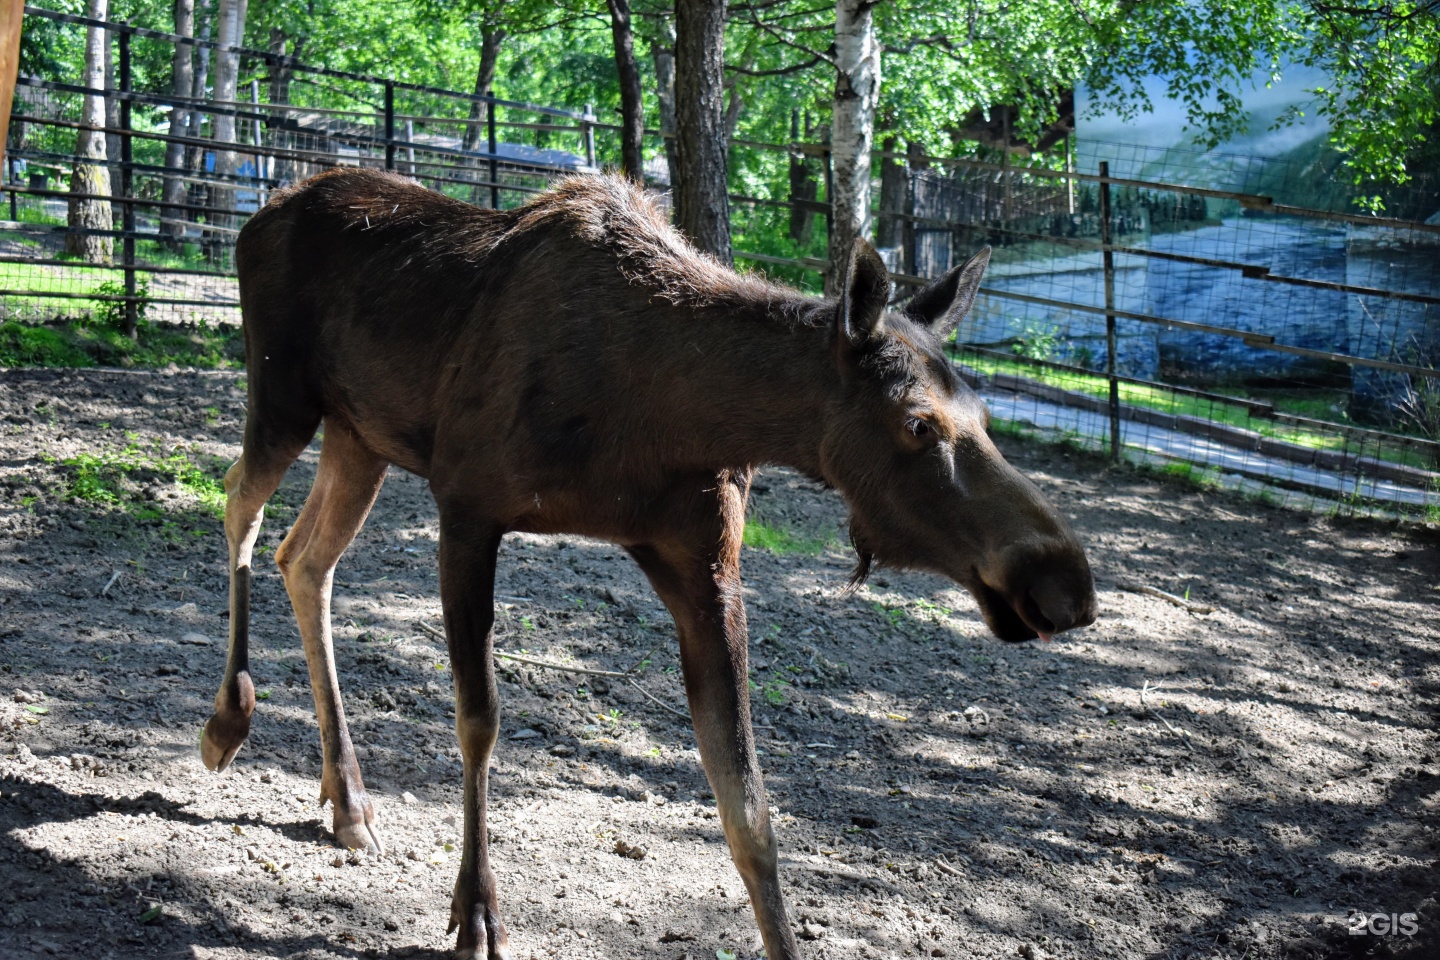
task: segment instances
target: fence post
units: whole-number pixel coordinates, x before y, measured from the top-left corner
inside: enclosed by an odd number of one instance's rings
[[[487,106],[486,114],[487,118],[487,144],[490,157],[489,162],[489,172],[491,205],[491,209],[499,209],[500,203],[498,181],[498,141],[496,111],[497,106],[493,98],[493,90],[486,90],[486,96],[491,98]]]
[[[585,104],[585,116],[582,120],[582,129],[585,146],[587,166],[593,169],[596,164],[596,155],[594,131],[593,123],[597,120],[593,112],[593,104]]]
[[[124,269],[124,286],[126,299],[124,305],[124,334],[132,338],[137,337],[138,313],[135,261],[135,237],[136,227],[134,206],[131,200],[133,193],[133,159],[131,131],[132,105],[128,97],[123,95],[119,107],[120,120],[121,174],[120,192],[122,207],[122,261]],[[127,29],[119,33],[119,86],[122,94],[129,94],[131,90],[131,33]]]
[[[1117,339],[1115,310],[1114,267],[1114,257],[1112,247],[1111,204],[1108,161],[1100,161],[1099,166],[1100,181],[1099,189],[1102,253],[1104,277],[1104,294],[1106,313],[1107,360],[1106,368],[1109,385],[1110,451],[1112,461],[1119,462],[1121,450],[1120,410],[1116,364]]]
[[[384,126],[385,148],[385,170],[394,170],[395,166],[394,91],[394,81],[386,80],[384,88]]]

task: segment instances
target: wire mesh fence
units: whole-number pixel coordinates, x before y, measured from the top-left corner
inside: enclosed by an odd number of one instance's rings
[[[1331,169],[1207,153],[1081,142],[1050,166],[877,152],[876,234],[902,295],[989,244],[994,251],[982,296],[955,336],[955,360],[990,403],[997,430],[1056,439],[1136,461],[1205,486],[1234,487],[1266,500],[1337,512],[1440,518],[1440,185],[1422,180],[1385,195],[1389,218],[1358,213],[1355,188]],[[115,64],[100,88],[40,68],[22,71],[12,117],[0,232],[0,320],[32,325],[87,324],[99,330],[233,327],[239,319],[233,245],[242,223],[278,188],[339,164],[394,169],[448,195],[482,206],[512,208],[562,174],[592,171],[618,157],[618,127],[598,122],[591,109],[558,109],[309,66],[286,57],[27,7],[58,44],[83,44],[87,31],[99,30]],[[829,153],[820,130],[803,130],[796,115],[786,144],[734,139],[730,149],[731,218],[738,260],[813,290],[820,284],[829,218]],[[646,176],[660,189],[669,183],[665,140],[648,130]],[[104,103],[103,150],[82,154],[87,99]],[[184,91],[174,81],[177,50],[190,58],[192,81]],[[222,90],[216,74],[226,56],[233,79]]]

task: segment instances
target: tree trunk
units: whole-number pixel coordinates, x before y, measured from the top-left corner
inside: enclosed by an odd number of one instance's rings
[[[725,18],[725,0],[676,0],[676,105],[678,178],[674,192],[677,227],[699,248],[727,264],[731,262],[727,188],[727,157],[723,111],[723,34]]]
[[[105,105],[103,97],[88,95],[82,101],[82,126],[77,137],[74,166],[70,180],[70,192],[78,194],[95,194],[108,197],[111,192],[109,169],[103,165],[107,157],[105,138],[101,129],[105,123]],[[113,239],[108,236],[94,236],[79,231],[109,231],[113,229],[111,205],[108,200],[90,199],[73,199],[69,202],[68,223],[71,231],[67,236],[67,252],[93,263],[110,263],[113,253]],[[82,85],[89,88],[103,88],[105,78],[104,51],[106,30],[91,26],[87,30]],[[102,21],[107,18],[109,0],[88,0],[87,17]]]
[[[881,160],[881,182],[880,213],[876,236],[876,245],[881,248],[897,248],[903,245],[903,226],[906,221],[896,214],[902,214],[907,190],[907,173],[904,161],[887,157]],[[883,148],[886,153],[895,153],[899,151],[899,142],[897,136],[891,135],[884,140]]]
[[[189,98],[194,84],[193,69],[193,46],[177,42],[174,46],[172,61],[172,95],[178,100]],[[184,232],[182,210],[162,207],[160,211],[160,234],[172,248],[178,248]],[[194,37],[194,0],[174,0],[174,31],[178,36]],[[185,182],[176,175],[167,175],[163,180],[162,199],[165,203],[184,204],[186,196]],[[171,108],[167,134],[172,137],[185,137],[189,123],[189,112],[177,105]],[[166,146],[164,165],[168,170],[178,170],[184,165],[185,149],[182,143],[170,142]]]
[[[808,156],[797,149],[792,149],[789,158],[789,179],[791,207],[789,213],[789,237],[803,245],[808,245],[812,235],[814,214],[813,209],[801,205],[817,200],[817,186]],[[799,110],[792,110],[790,139],[793,145],[800,142]]]
[[[621,94],[622,120],[622,172],[633,181],[643,185],[644,177],[643,139],[644,121],[641,79],[634,51],[634,41],[629,0],[607,0],[611,18],[615,59]]]
[[[870,184],[874,118],[880,87],[880,52],[873,17],[873,0],[837,0],[835,38],[836,81],[832,117],[832,150],[833,188],[826,293],[836,296],[855,238],[864,236],[869,227],[871,189]]]
[[[108,91],[118,90],[116,79],[115,54],[115,40],[110,31],[104,31],[104,78],[103,87]],[[118,130],[120,123],[119,98],[107,97],[104,102],[105,110],[105,125],[108,130]],[[106,142],[106,156],[113,161],[120,159],[120,138],[118,134],[107,132],[105,136]]]
[[[669,180],[672,190],[678,181],[678,163],[676,154],[675,73],[674,49],[675,45],[675,32],[673,20],[667,15],[660,15],[657,36],[651,47],[656,79],[656,91],[660,117],[660,127],[669,175]]]
[[[218,109],[213,118],[213,139],[217,144],[232,144],[236,142],[236,120],[232,111],[236,109],[240,55],[236,50],[221,49],[217,54],[214,100]],[[218,227],[234,229],[236,219],[228,212],[235,207],[235,194],[231,179],[237,168],[237,154],[232,150],[216,149],[214,157],[214,183],[210,188],[211,206],[215,209],[206,220]],[[225,46],[239,46],[243,37],[247,0],[220,0],[218,19],[218,42]],[[230,234],[217,231],[207,239],[212,259],[216,249],[232,243]]]
[[[290,85],[295,72],[292,66],[280,59],[272,61],[269,91],[269,101],[271,105],[283,106],[290,104]],[[301,38],[295,41],[293,52],[289,51],[289,40],[282,29],[271,27],[268,50],[278,58],[289,56],[297,59],[301,57],[305,40]],[[295,162],[284,158],[275,158],[273,176],[279,185],[285,185],[299,179]],[[273,143],[280,148],[288,149],[294,145],[294,139],[284,125],[282,121],[290,119],[288,114],[276,111],[274,115],[282,120],[281,125],[272,128]]]
[[[473,92],[477,95],[486,95],[491,93],[498,64],[499,53],[507,32],[493,22],[493,18],[487,18],[481,29],[481,56]],[[488,118],[488,105],[478,101],[472,101],[469,113],[470,122],[466,127],[462,143],[463,150],[475,151],[486,134],[486,122]]]
[[[196,47],[197,64],[195,68],[191,96],[194,107],[189,111],[186,134],[191,140],[199,140],[203,137],[206,113],[202,108],[209,82],[212,53],[210,46]],[[196,13],[197,38],[207,41],[211,39],[214,22],[211,0],[197,0]],[[204,149],[198,146],[186,146],[184,169],[194,178],[202,171]],[[203,206],[208,204],[209,193],[205,186],[192,180],[187,183],[187,202],[194,206]],[[185,211],[185,219],[193,221],[199,217],[195,211]]]

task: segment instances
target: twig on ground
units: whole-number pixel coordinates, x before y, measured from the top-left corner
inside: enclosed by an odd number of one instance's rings
[[[524,603],[533,602],[533,598],[507,595],[502,595],[496,594],[493,599],[507,602]]]
[[[1114,582],[1115,586],[1124,591],[1151,596],[1171,603],[1197,615],[1207,615],[1215,612],[1215,608],[1209,605],[1192,602],[1185,598],[1136,582],[1124,579],[1116,578]]]
[[[673,715],[687,722],[691,719],[688,714],[667,704],[641,687],[633,678],[627,678],[627,682],[654,703]]]
[[[618,678],[627,678],[631,675],[627,672],[603,670],[566,665],[496,650],[493,655],[497,658],[516,662],[545,669],[578,674]]]
[[[898,887],[884,880],[856,872],[826,865],[815,864],[789,859],[785,859],[780,862],[782,866],[807,870],[821,875],[850,880],[859,883],[872,885],[879,888],[891,891],[897,891]]]
[[[1146,696],[1150,689],[1147,678],[1140,693],[1140,705],[1146,712],[1154,715],[1172,734],[1186,739],[1190,736],[1188,731],[1174,726],[1155,709],[1150,708],[1146,701]]]
[[[576,674],[624,679],[650,700],[670,713],[689,723],[690,719],[688,714],[673,707],[648,692],[634,680],[635,671],[664,643],[662,639],[652,649],[624,671],[605,670],[568,665],[498,650],[492,652],[495,658],[519,663],[539,668]],[[439,639],[445,640],[443,632],[418,619],[416,624],[427,633]]]
[[[122,576],[122,570],[115,570],[107,583],[102,589],[100,595],[105,598],[110,590]]]

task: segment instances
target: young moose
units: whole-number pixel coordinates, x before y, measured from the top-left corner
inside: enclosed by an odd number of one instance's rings
[[[735,864],[749,892],[769,958],[798,956],[777,874],[777,850],[751,731],[739,559],[749,483],[758,464],[786,464],[839,490],[849,505],[859,581],[875,561],[944,573],[973,593],[992,632],[1005,641],[1044,637],[1094,621],[1096,601],[1086,554],[1063,518],[1002,458],[987,436],[988,411],[945,360],[940,342],[968,310],[988,260],[988,249],[919,292],[900,313],[886,313],[889,277],[872,247],[857,241],[840,300],[822,300],[731,271],[692,249],[641,192],[619,178],[574,177],[515,211],[479,210],[387,173],[341,169],[280,192],[243,228],[237,252],[247,351],[249,404],[242,456],[226,476],[231,599],[229,663],[201,744],[206,766],[223,771],[246,738],[255,699],[247,662],[250,567],[264,507],[287,469],[324,422],[323,446],[313,490],[277,556],[303,637],[323,744],[322,799],[332,802],[335,838],[346,847],[381,846],[341,705],[329,623],[333,570],[361,526],[392,463],[428,479],[440,514],[440,589],[456,691],[456,722],[464,769],[464,851],[451,907],[459,957],[504,958],[507,944],[486,845],[487,769],[500,724],[492,646],[494,572],[501,539],[507,531],[578,534],[617,543],[635,559],[673,615],[698,746]]]

